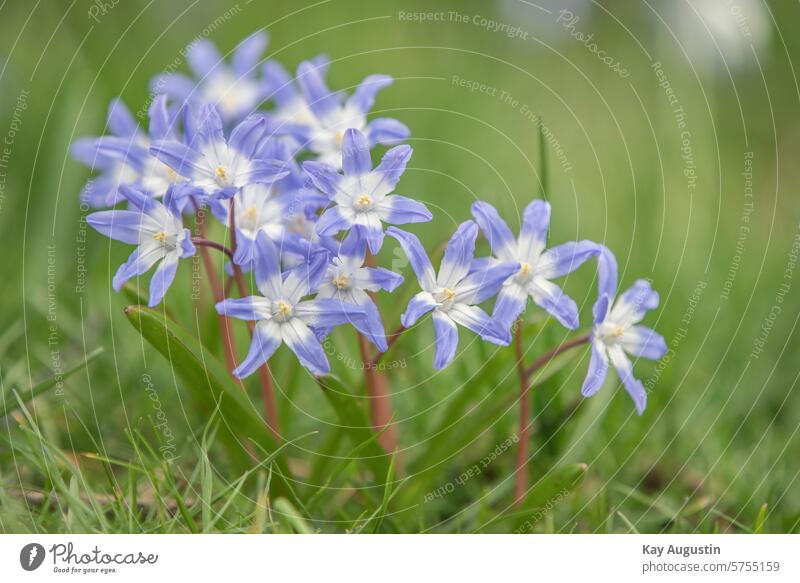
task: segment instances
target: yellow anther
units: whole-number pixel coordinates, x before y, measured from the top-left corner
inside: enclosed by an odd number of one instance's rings
[[[258,211],[256,207],[251,206],[246,209],[244,214],[245,218],[250,219],[254,219],[258,216]]]
[[[282,300],[276,301],[276,315],[284,319],[291,315],[292,311],[292,306],[288,303]]]
[[[520,265],[519,275],[525,277],[529,276],[532,270],[531,264],[524,262]]]
[[[451,302],[455,299],[456,293],[456,291],[450,288],[444,288],[442,291],[444,298],[445,302]]]
[[[343,141],[344,135],[344,131],[340,130],[335,134],[335,140],[337,147],[341,147]]]
[[[164,244],[167,238],[167,234],[163,231],[160,231],[154,235],[154,239],[160,243]]]
[[[220,165],[216,168],[215,173],[218,180],[223,183],[228,181],[228,172],[225,166]]]
[[[332,282],[339,290],[344,289],[348,287],[349,283],[349,278],[344,275],[339,275],[332,280]]]
[[[367,210],[371,208],[373,203],[373,199],[367,194],[363,194],[356,199],[356,205],[359,210]]]

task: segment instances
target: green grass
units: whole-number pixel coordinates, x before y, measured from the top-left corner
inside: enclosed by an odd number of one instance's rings
[[[433,373],[429,322],[401,338],[385,359],[405,364],[390,372],[402,451],[394,460],[376,453],[377,439],[365,427],[366,401],[352,330],[337,330],[329,344],[338,385],[321,388],[282,348],[271,362],[285,443],[277,447],[254,425],[262,407],[256,379],[245,382],[245,393],[231,399],[224,383],[171,361],[139,334],[123,311],[139,292],[113,293],[109,278],[130,250],[86,230],[76,196],[89,175],[67,153],[75,137],[102,132],[108,99],[121,94],[135,111],[146,101],[148,79],[179,56],[179,50],[233,4],[123,2],[95,21],[87,17],[88,4],[44,0],[41,4],[7,3],[0,7],[0,133],[16,128],[1,178],[0,232],[7,247],[0,268],[0,410],[9,412],[0,422],[0,532],[798,532],[800,524],[797,271],[786,272],[798,228],[798,95],[791,67],[800,55],[797,6],[770,2],[781,32],[758,56],[763,67],[695,74],[670,36],[635,3],[612,2],[581,21],[609,53],[624,61],[632,75],[623,81],[568,36],[554,48],[493,33],[472,24],[399,22],[397,11],[428,10],[430,3],[333,0],[301,12],[294,1],[244,3],[209,35],[226,51],[255,28],[269,27],[271,52],[289,67],[323,50],[332,56],[331,86],[350,88],[367,74],[385,71],[399,80],[378,99],[377,114],[399,117],[411,128],[414,156],[398,190],[428,202],[437,220],[413,229],[431,250],[441,245],[477,197],[491,201],[512,224],[541,187],[540,134],[520,105],[539,115],[570,163],[567,171],[548,140],[548,199],[553,203],[552,243],[585,238],[602,241],[618,253],[622,285],[646,276],[661,293],[662,305],[647,318],[676,350],[668,363],[637,362],[636,373],[652,387],[647,411],[640,419],[616,381],[588,401],[579,394],[589,357],[583,349],[562,360],[534,391],[530,483],[534,486],[520,509],[512,508],[514,451],[508,448],[483,468],[482,459],[518,432],[515,401],[518,390],[513,351],[484,344],[462,333],[459,357],[449,369]],[[199,302],[190,301],[192,268],[186,265],[164,303],[186,343],[201,341],[207,371],[222,352],[206,282]],[[698,185],[688,192],[679,129],[639,40],[661,63],[687,115]],[[530,309],[525,323],[528,361],[568,337],[562,328]],[[593,269],[587,265],[564,282],[588,324],[595,293]],[[387,328],[394,327],[414,282],[380,300]],[[453,74],[498,88],[518,101],[517,106],[452,84]],[[743,223],[745,152],[753,152],[754,212]],[[493,5],[452,0],[440,9],[504,18]],[[775,305],[781,309],[757,358],[750,355]],[[402,256],[388,243],[380,261],[402,267]],[[55,373],[79,368],[30,400]],[[738,266],[729,295],[723,294],[733,263]],[[749,228],[742,248],[735,247],[743,225]],[[244,326],[237,329],[240,350],[247,342]],[[783,301],[776,299],[784,283],[791,285]],[[26,108],[13,114],[21,94]]]

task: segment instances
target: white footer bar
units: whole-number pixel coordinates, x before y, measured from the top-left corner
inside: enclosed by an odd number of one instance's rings
[[[390,535],[42,535],[0,535],[0,581],[44,581],[85,580],[122,582],[165,581],[169,576],[202,575],[204,581],[235,577],[237,581],[285,580],[337,582],[359,582],[488,581],[578,581],[581,576],[587,581],[719,581],[766,582],[800,581],[800,535]]]

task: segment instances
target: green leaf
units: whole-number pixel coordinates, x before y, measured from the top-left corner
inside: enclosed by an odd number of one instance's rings
[[[169,361],[172,368],[182,379],[185,386],[200,404],[218,403],[220,416],[222,420],[220,431],[232,457],[240,466],[250,467],[254,462],[242,445],[249,439],[256,443],[261,450],[269,454],[278,450],[278,445],[255,407],[248,398],[241,385],[234,382],[223,365],[195,338],[179,325],[158,312],[142,306],[129,306],[124,310],[127,318],[143,337]],[[273,462],[279,467],[272,485],[276,494],[287,494],[292,491],[285,478],[289,473],[282,455]]]
[[[310,534],[314,533],[314,528],[309,525],[307,521],[287,499],[283,498],[277,498],[273,505],[273,511],[275,516],[284,528],[289,532],[293,531],[299,534]]]
[[[763,503],[760,507],[759,511],[754,524],[753,531],[754,534],[763,534],[768,512],[768,503]]]
[[[361,456],[357,460],[368,468],[376,480],[388,475],[390,466],[390,456],[381,446],[378,441],[379,433],[374,432],[367,414],[341,380],[333,375],[327,375],[318,379],[324,395],[336,413],[341,429],[356,446],[360,446]],[[382,486],[376,483],[376,487]]]
[[[497,515],[495,519],[480,529],[483,531],[508,533],[513,532],[527,533],[532,531],[537,522],[541,521],[559,505],[581,482],[585,477],[588,466],[582,463],[560,467],[550,471],[535,483],[521,502],[512,509],[510,513]]]
[[[82,362],[68,369],[59,376],[55,375],[35,385],[27,392],[23,394],[19,394],[19,401],[15,406],[10,399],[0,402],[0,417],[4,417],[13,411],[19,408],[22,403],[25,403],[46,392],[61,382],[82,369],[103,352],[103,348],[99,347],[87,355]]]

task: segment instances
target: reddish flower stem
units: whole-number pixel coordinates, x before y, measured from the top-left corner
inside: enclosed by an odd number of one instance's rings
[[[515,505],[521,503],[527,492],[529,468],[529,451],[530,431],[532,425],[530,395],[531,386],[530,382],[531,376],[561,354],[573,348],[588,343],[590,336],[586,335],[574,338],[564,343],[536,359],[527,369],[524,364],[524,355],[522,333],[522,321],[518,321],[514,340],[518,371],[520,380],[520,408],[519,431],[515,470],[515,490],[514,501]]]
[[[200,248],[200,252],[212,291],[216,303],[222,301],[225,297],[222,285],[215,268],[209,252],[209,247],[213,247],[218,244],[206,240],[205,218],[200,216],[200,208],[192,198],[196,213],[198,231],[201,237],[192,239],[193,243]],[[236,366],[236,351],[235,340],[232,331],[230,319],[223,315],[219,315],[219,321],[223,346],[223,350],[228,371],[231,375]]]

